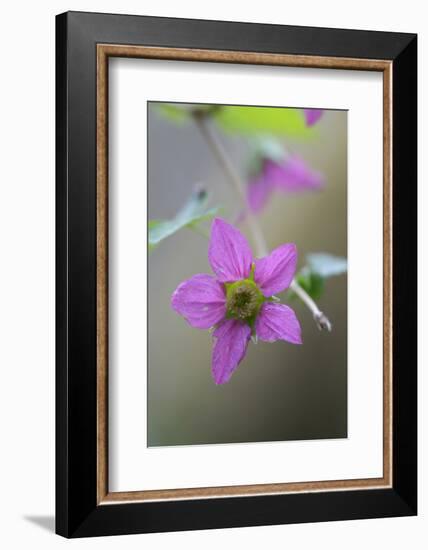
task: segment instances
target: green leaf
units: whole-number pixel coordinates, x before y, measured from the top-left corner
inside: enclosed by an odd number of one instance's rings
[[[316,135],[317,131],[316,127],[307,127],[302,110],[299,109],[280,107],[235,106],[208,104],[155,103],[155,108],[167,119],[176,124],[182,124],[191,120],[195,112],[203,115],[212,117],[220,128],[230,133],[242,133],[246,135],[274,135],[281,136],[285,135],[294,137],[307,138]]]
[[[188,107],[187,104],[183,105],[167,103],[159,103],[154,106],[160,114],[172,122],[176,124],[181,124],[185,122],[191,118],[191,111]]]
[[[275,138],[264,136],[255,136],[250,141],[251,150],[248,159],[247,170],[250,175],[257,175],[262,171],[263,167],[264,161],[268,159],[277,164],[283,162],[287,155],[287,151],[281,142]]]
[[[325,284],[324,278],[318,274],[310,271],[306,269],[304,269],[297,275],[296,279],[298,283],[309,295],[312,299],[317,300],[320,298],[323,292]]]
[[[224,106],[224,108],[213,113],[215,119],[220,127],[229,132],[235,132],[247,134],[263,134],[286,135],[303,138],[315,135],[316,131],[313,127],[309,128],[306,126],[303,114],[300,109],[273,107],[228,106]]]
[[[163,224],[162,220],[149,220],[148,225],[148,241],[149,251],[150,251],[156,246],[154,243],[153,237],[150,237],[154,235],[155,235],[158,230],[157,228]]]
[[[223,105],[204,104],[176,103],[178,104],[168,103],[156,103],[155,107],[159,113],[170,121],[176,124],[182,124],[191,121],[195,115],[206,116],[212,116],[216,113],[218,113],[223,109]]]
[[[298,283],[309,295],[312,299],[317,300],[321,298],[325,285],[325,280],[330,277],[342,274],[347,271],[347,261],[345,258],[332,255],[325,253],[314,253],[306,255],[307,265],[295,276]],[[292,293],[292,297],[295,297],[295,293]]]
[[[310,270],[325,278],[346,273],[347,269],[347,262],[346,258],[336,256],[325,253],[313,253],[307,255],[308,266]]]
[[[265,136],[256,136],[253,141],[253,150],[258,154],[264,158],[271,160],[274,162],[279,163],[284,160],[287,153],[285,148],[283,144],[278,140],[274,138]]]
[[[172,219],[166,220],[150,220],[148,223],[148,239],[149,251],[158,245],[161,241],[177,232],[184,227],[197,228],[200,222],[210,219],[215,216],[218,211],[217,207],[209,209],[206,207],[208,200],[208,193],[202,189],[194,192],[179,212]]]

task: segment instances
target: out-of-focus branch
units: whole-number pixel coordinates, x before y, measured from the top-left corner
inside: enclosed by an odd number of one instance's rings
[[[246,218],[254,240],[257,256],[262,257],[268,255],[268,250],[264,236],[258,221],[256,217],[247,206],[246,191],[245,184],[236,170],[220,140],[219,140],[208,116],[199,110],[193,113],[196,124],[222,169],[227,179],[236,190],[240,196],[246,210]],[[311,312],[317,325],[320,330],[324,330],[331,331],[332,326],[326,315],[320,311],[316,303],[294,278],[290,286],[293,291],[303,302]]]

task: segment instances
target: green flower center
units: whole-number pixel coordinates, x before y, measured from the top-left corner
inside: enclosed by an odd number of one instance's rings
[[[250,325],[254,323],[260,308],[265,299],[255,282],[251,279],[245,279],[232,283],[226,283],[227,311],[227,317],[241,320],[249,323]]]

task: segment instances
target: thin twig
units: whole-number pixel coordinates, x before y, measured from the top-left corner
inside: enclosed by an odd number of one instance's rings
[[[312,313],[314,319],[317,325],[320,330],[326,330],[330,332],[332,328],[332,326],[329,320],[323,312],[319,310],[318,306],[315,302],[309,295],[298,283],[294,278],[290,286],[290,287],[295,294],[301,299]]]
[[[209,118],[202,113],[194,111],[194,119],[197,125],[218,162],[230,183],[234,186],[241,198],[246,209],[247,219],[254,241],[258,257],[262,257],[268,255],[268,249],[260,226],[257,219],[247,206],[246,191],[246,187],[240,176],[236,171],[227,153],[212,127]],[[311,312],[316,323],[319,329],[331,331],[331,323],[322,311],[320,311],[316,303],[298,283],[294,278],[290,286],[293,291],[303,302]]]
[[[215,134],[211,126],[207,117],[203,115],[195,115],[195,120],[201,132],[221,166],[228,179],[236,189],[245,206],[246,204],[246,192],[244,183],[236,172],[223,146]],[[259,255],[263,256],[267,255],[268,251],[263,235],[252,212],[248,208],[247,216],[250,229],[252,233],[256,248]]]

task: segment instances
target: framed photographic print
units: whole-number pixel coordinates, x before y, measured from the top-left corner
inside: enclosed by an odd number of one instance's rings
[[[416,326],[416,35],[407,34],[70,12],[57,16],[57,150],[57,341],[56,404],[57,475],[56,513],[58,534],[73,537],[414,515],[417,509]]]

